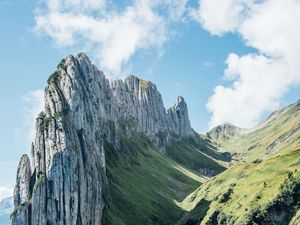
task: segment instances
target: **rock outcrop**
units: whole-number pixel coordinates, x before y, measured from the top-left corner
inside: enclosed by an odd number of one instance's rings
[[[28,204],[31,194],[31,168],[30,161],[27,155],[23,155],[21,159],[18,167],[17,172],[16,184],[14,192],[14,204],[15,210],[12,215],[12,224],[31,224],[31,206],[30,208]]]
[[[196,137],[190,125],[186,103],[182,97],[178,98],[175,106],[168,110],[164,108],[162,98],[156,87],[153,83],[130,76],[123,80],[112,81],[105,78],[104,74],[93,65],[85,54],[81,53],[76,56],[69,56],[61,61],[55,73],[50,76],[45,92],[45,110],[39,114],[36,123],[36,137],[32,147],[32,161],[31,166],[27,156],[23,156],[18,171],[15,192],[15,210],[12,216],[12,225],[101,225],[103,211],[107,205],[108,192],[106,173],[106,162],[103,144],[105,140],[118,147],[119,143],[118,132],[129,137],[133,131],[144,133],[163,154],[166,144],[179,139]]]
[[[247,129],[240,128],[228,123],[224,123],[224,124],[218,126],[209,131],[206,135],[208,138],[216,142],[224,141],[236,136],[247,132]]]

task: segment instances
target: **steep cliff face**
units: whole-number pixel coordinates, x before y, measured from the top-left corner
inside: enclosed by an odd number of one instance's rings
[[[192,136],[194,132],[191,128],[191,127],[188,114],[187,106],[183,98],[184,97],[179,96],[174,106],[169,109],[168,110],[168,117],[170,126],[172,131],[176,133],[179,137],[187,137]]]
[[[28,157],[29,156],[23,155],[21,159],[18,167],[17,172],[16,184],[14,192],[14,202],[15,212],[13,213],[13,217],[12,224],[31,224],[31,207],[28,206],[28,202],[30,198],[31,192],[31,170],[30,161]]]
[[[12,225],[58,225],[62,224],[71,225],[97,225],[101,224],[103,211],[107,204],[108,193],[107,189],[106,162],[103,145],[106,140],[118,149],[120,145],[118,131],[130,137],[133,131],[144,133],[163,154],[165,150],[165,145],[175,139],[194,137],[194,132],[190,125],[187,108],[184,100],[180,97],[174,107],[166,111],[163,105],[161,96],[153,83],[130,76],[123,80],[111,81],[105,78],[104,74],[96,68],[84,54],[80,53],[76,57],[70,56],[61,61],[55,73],[50,76],[45,92],[45,109],[38,117],[36,123],[36,136],[32,149],[32,161],[31,166],[27,156],[22,157],[18,171],[17,182],[15,189],[15,210],[12,216]]]

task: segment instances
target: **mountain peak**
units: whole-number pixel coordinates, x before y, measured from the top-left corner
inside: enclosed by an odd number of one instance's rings
[[[75,224],[101,224],[104,208],[106,208],[108,199],[105,150],[103,146],[107,141],[117,149],[121,147],[120,140],[122,136],[130,137],[136,132],[141,133],[164,154],[166,145],[174,141],[195,136],[188,117],[187,105],[182,97],[177,98],[175,105],[167,111],[163,104],[162,98],[155,85],[149,81],[143,80],[131,75],[124,80],[108,80],[102,72],[90,62],[89,58],[84,53],[80,53],[75,57],[71,55],[62,60],[55,71],[48,80],[48,85],[45,90],[45,111],[38,116],[36,124],[36,137],[32,149],[32,165],[33,173],[31,174],[29,158],[25,156],[21,158],[19,176],[26,177],[26,181],[17,180],[15,199],[16,209],[12,225],[20,224],[19,218],[26,220],[23,216],[30,214],[29,209],[34,208],[36,212],[30,216],[31,224],[46,224],[44,220],[52,224],[64,223]],[[21,203],[23,208],[17,207]],[[24,225],[31,225],[27,221]]]
[[[176,100],[176,103],[170,108],[169,108],[167,112],[169,116],[171,122],[170,122],[173,129],[177,131],[176,133],[177,135],[186,137],[191,136],[195,133],[194,132],[191,128],[190,122],[188,114],[188,110],[187,105],[185,102],[184,98],[180,96],[178,96]]]
[[[217,126],[210,130],[206,135],[211,139],[215,141],[217,141],[220,139],[224,140],[229,139],[235,136],[243,133],[247,131],[247,130],[236,126],[229,123],[224,123],[222,124]]]
[[[178,105],[182,105],[186,104],[184,98],[181,96],[177,96],[176,101],[176,103],[174,104]]]

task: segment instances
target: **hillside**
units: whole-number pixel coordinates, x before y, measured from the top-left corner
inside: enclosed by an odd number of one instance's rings
[[[177,201],[183,200],[185,196],[194,190],[205,181],[205,179],[159,153],[147,138],[136,133],[131,139],[122,139],[123,147],[121,155],[113,145],[106,143],[105,148],[107,160],[107,174],[109,186],[109,205],[106,211],[105,224],[123,225],[128,224],[174,224],[182,215],[184,211],[174,203]]]
[[[218,150],[231,152],[234,156],[235,159],[242,160],[250,162],[256,159],[262,159],[271,157],[283,151],[287,151],[289,148],[294,147],[299,143],[300,121],[300,101],[297,102],[271,114],[267,119],[257,126],[250,130],[244,130],[241,132],[234,132],[235,135],[226,135],[227,132],[220,132],[220,136],[224,135],[228,138],[221,138],[217,139],[211,137],[211,134],[215,129],[207,133],[207,139],[217,146]]]
[[[300,102],[298,102],[272,114],[266,121],[247,133],[237,135],[225,140],[221,140],[217,145],[235,154],[236,159],[241,159],[225,171],[204,184],[179,204],[182,208],[188,211],[185,222],[189,221],[189,224],[287,224],[298,224],[299,220],[299,213],[296,212],[300,209],[299,199],[300,185],[300,172],[299,174],[300,164],[299,160],[300,154]],[[198,212],[204,209],[204,212]]]
[[[247,132],[247,130],[245,129],[240,128],[228,123],[226,123],[216,127],[211,130],[206,134],[207,138],[211,140],[211,142],[217,145],[218,146],[223,143],[233,138],[238,137]]]
[[[60,62],[55,72],[49,77],[45,91],[45,107],[36,120],[36,135],[31,151],[31,157],[23,155],[18,166],[14,196],[14,210],[11,216],[11,225],[181,225],[232,225],[266,225],[299,224],[300,215],[300,101],[274,113],[262,123],[253,129],[247,130],[228,124],[220,125],[204,135],[199,135],[193,130],[189,120],[188,108],[183,97],[178,96],[173,106],[168,109],[164,107],[161,95],[154,84],[131,75],[122,80],[109,80],[97,67],[93,65],[85,54],[81,53],[76,56],[68,56]]]

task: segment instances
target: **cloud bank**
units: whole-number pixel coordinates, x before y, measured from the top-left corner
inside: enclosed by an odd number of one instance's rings
[[[82,45],[98,60],[100,67],[114,74],[118,74],[125,63],[127,63],[134,54],[140,50],[154,48],[161,49],[168,38],[169,28],[171,24],[181,19],[185,11],[187,0],[168,0],[164,1],[154,0],[135,0],[130,4],[119,10],[111,1],[101,0],[43,0],[35,12],[35,17],[36,25],[34,29],[38,34],[50,36],[58,46],[67,46]]]
[[[242,127],[250,128],[257,124],[263,114],[277,108],[280,104],[280,100],[290,87],[295,86],[300,84],[300,65],[298,58],[300,54],[300,47],[299,43],[300,37],[300,1],[296,0],[266,0],[262,1],[252,0],[226,0],[222,1],[214,0],[199,0],[199,8],[192,11],[192,15],[202,26],[205,29],[213,35],[221,36],[231,32],[240,35],[243,39],[245,44],[258,50],[258,54],[249,54],[240,56],[234,53],[230,53],[226,61],[227,67],[224,73],[224,79],[230,82],[229,86],[220,85],[215,88],[214,93],[209,99],[207,105],[207,109],[212,115],[209,124],[210,128],[225,122],[229,122]]]

